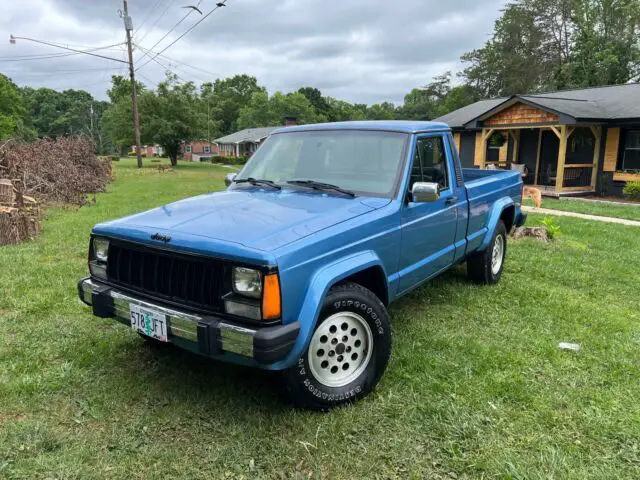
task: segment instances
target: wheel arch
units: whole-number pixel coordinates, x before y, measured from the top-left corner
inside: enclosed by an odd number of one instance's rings
[[[307,347],[319,318],[320,310],[329,291],[332,287],[348,282],[358,283],[372,291],[386,306],[389,301],[387,275],[382,262],[374,251],[365,251],[342,258],[322,267],[313,274],[307,288],[305,297],[298,315],[298,319],[301,328],[295,344],[289,355],[281,361],[268,367],[271,369],[278,370],[291,367],[300,357]]]
[[[488,248],[500,220],[502,220],[507,228],[507,232],[509,232],[515,221],[515,213],[516,211],[513,199],[509,197],[503,197],[495,202],[488,217],[487,231],[482,243],[477,250],[482,251]]]

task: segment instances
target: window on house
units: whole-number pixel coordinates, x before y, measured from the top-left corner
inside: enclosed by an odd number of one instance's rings
[[[204,153],[211,153],[211,147],[209,145],[205,145],[203,148]]]
[[[622,139],[621,164],[621,169],[624,171],[629,171],[640,172],[640,130],[626,130]]]
[[[185,151],[186,153],[190,153],[192,152],[192,148],[191,145],[187,145],[186,147],[185,145]]]

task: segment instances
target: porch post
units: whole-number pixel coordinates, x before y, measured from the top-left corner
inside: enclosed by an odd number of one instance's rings
[[[556,185],[555,192],[561,192],[563,188],[564,174],[566,156],[567,148],[567,126],[563,124],[560,128],[560,140],[558,157],[557,168]]]
[[[593,163],[591,183],[591,189],[595,190],[597,182],[597,177],[599,165],[600,150],[601,146],[602,128],[601,126],[591,126],[590,128],[595,138],[594,146]]]
[[[534,185],[538,185],[539,172],[540,166],[540,161],[543,131],[543,130],[544,129],[541,128],[537,129],[538,135],[537,149],[536,158],[536,165],[535,172]]]
[[[486,166],[487,154],[487,143],[489,139],[494,132],[496,130],[492,129],[484,129],[483,127],[482,134],[482,149],[481,156],[482,162],[481,167],[483,170]]]
[[[513,140],[513,154],[511,159],[511,163],[518,164],[519,151],[520,131],[519,129],[515,130],[509,130],[508,132],[510,137],[511,136]]]

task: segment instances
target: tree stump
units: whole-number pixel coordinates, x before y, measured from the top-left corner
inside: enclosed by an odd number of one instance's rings
[[[549,240],[548,232],[546,227],[518,227],[512,231],[512,237],[517,240],[526,237],[531,237],[536,238],[548,244]]]

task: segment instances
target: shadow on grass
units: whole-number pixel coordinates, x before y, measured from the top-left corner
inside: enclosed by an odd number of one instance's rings
[[[285,395],[280,373],[226,363],[198,355],[171,345],[150,345],[132,332],[123,336],[121,331],[114,338],[107,332],[107,339],[99,341],[97,352],[82,341],[73,347],[77,351],[86,350],[79,360],[84,371],[83,378],[91,378],[94,395],[108,395],[111,401],[120,404],[179,405],[181,410],[186,411],[215,413],[216,418],[227,415],[235,421],[253,422],[246,413],[252,411],[275,417],[292,409],[291,399]],[[470,284],[463,269],[457,268],[445,274],[432,282],[413,291],[391,310],[391,321],[399,326],[410,320],[407,312],[433,307],[450,302],[448,291]],[[126,327],[114,324],[114,328],[106,327],[111,333]]]

